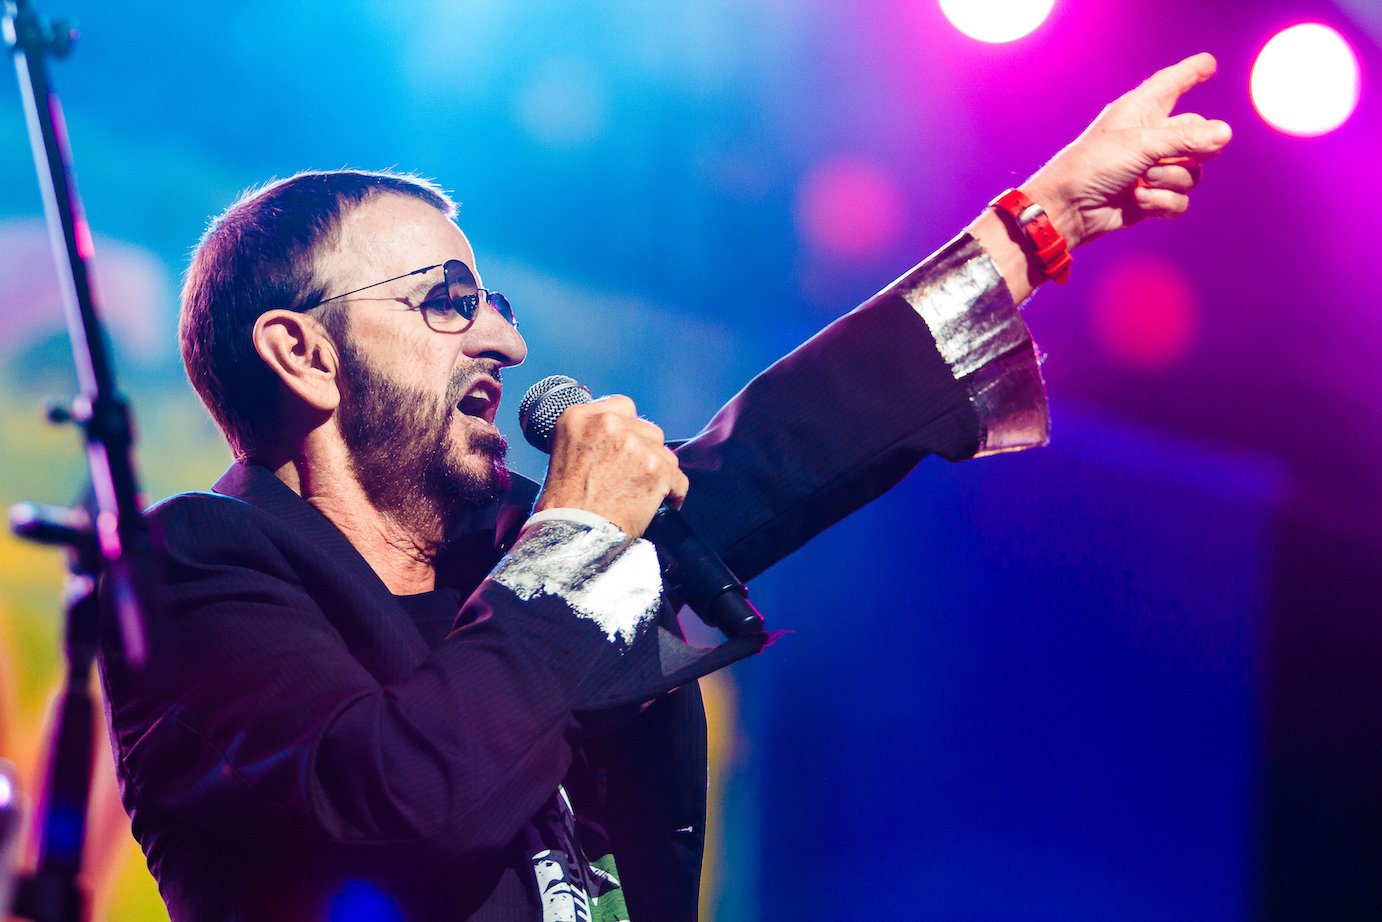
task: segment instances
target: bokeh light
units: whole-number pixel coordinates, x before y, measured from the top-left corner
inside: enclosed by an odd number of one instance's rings
[[[1092,292],[1093,328],[1100,345],[1111,358],[1123,365],[1140,370],[1155,371],[1172,367],[1184,358],[1193,342],[1197,326],[1197,300],[1193,284],[1177,265],[1161,257],[1142,253],[1123,258],[1099,279]]]
[[[388,894],[370,881],[347,881],[330,904],[329,922],[402,922],[403,916],[396,903]]]
[[[902,189],[895,178],[875,162],[861,157],[842,156],[821,161],[805,176],[798,188],[796,200],[796,216],[800,235],[814,249],[827,255],[846,260],[860,260],[878,254],[897,240],[903,226]]]
[[[1318,23],[1303,23],[1283,30],[1269,40],[1258,55],[1252,71],[1250,85],[1253,102],[1260,116],[1277,130],[1298,137],[1318,136],[1336,130],[1351,116],[1359,101],[1362,72],[1355,52],[1345,39],[1331,27]]]
[[[13,783],[3,770],[0,770],[0,810],[8,808],[14,799],[14,788]]]
[[[609,92],[601,73],[589,60],[573,57],[558,57],[541,61],[517,90],[514,107],[518,120],[530,137],[542,144],[555,148],[577,148],[592,142],[604,132],[608,118]]]
[[[170,316],[175,294],[168,267],[158,256],[139,246],[102,237],[92,280],[98,303],[119,346],[146,360],[176,353],[166,334],[173,322]],[[9,346],[24,345],[62,329],[61,292],[46,225],[40,220],[0,220],[0,277],[7,280],[0,292],[0,341]]]
[[[940,0],[940,7],[951,23],[964,34],[979,41],[990,43],[1005,43],[1015,41],[1031,33],[1045,21],[1054,6],[1054,0]]]

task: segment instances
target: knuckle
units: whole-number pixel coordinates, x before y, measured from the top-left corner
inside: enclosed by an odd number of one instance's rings
[[[626,395],[618,394],[612,394],[602,398],[599,402],[605,404],[605,409],[611,412],[627,415],[636,415],[636,409],[633,400]]]
[[[579,415],[572,416],[572,412],[568,411],[561,414],[556,421],[554,425],[553,430],[556,435],[564,437],[578,430],[584,422]]]

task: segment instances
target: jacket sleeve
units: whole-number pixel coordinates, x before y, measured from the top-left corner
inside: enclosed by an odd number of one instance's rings
[[[107,657],[102,670],[126,801],[136,825],[192,825],[244,842],[272,836],[336,846],[383,846],[410,843],[448,859],[474,858],[505,846],[551,795],[568,770],[579,710],[609,702],[647,698],[717,667],[655,626],[662,585],[652,550],[574,523],[550,523],[525,531],[515,548],[464,604],[456,629],[433,651],[415,637],[410,648],[364,617],[360,630],[343,628],[340,607],[349,603],[320,589],[322,578],[300,559],[300,541],[262,510],[237,500],[203,494],[174,498],[152,516],[163,537],[164,613],[152,667],[136,674]],[[596,616],[588,603],[602,592],[623,594],[616,614]],[[364,664],[391,643],[398,651],[390,676]],[[377,622],[414,630],[402,612],[377,611]]]
[[[1034,343],[995,264],[973,239],[963,234],[855,310],[839,319],[755,378],[701,432],[679,449],[679,458],[692,483],[683,511],[701,536],[718,549],[739,578],[748,579],[900,481],[923,458],[932,453],[953,460],[1046,444],[1049,415]]]
[[[953,460],[1045,443],[1046,405],[1033,342],[996,268],[974,241],[962,236],[758,376],[678,452],[692,484],[682,511],[739,576],[746,580],[897,482],[922,458],[933,453]],[[697,688],[691,684],[654,703],[635,721],[598,745],[598,757],[608,766],[609,826],[633,918],[695,920],[705,816],[706,722]]]

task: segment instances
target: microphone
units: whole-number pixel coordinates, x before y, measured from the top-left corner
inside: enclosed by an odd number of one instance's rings
[[[765,620],[747,598],[748,589],[694,532],[679,511],[664,502],[654,515],[644,534],[661,552],[665,582],[703,622],[722,631],[727,637],[736,638],[765,634]],[[569,376],[551,375],[537,382],[524,395],[518,407],[519,425],[527,441],[542,452],[550,454],[557,420],[569,407],[592,402],[590,390]]]

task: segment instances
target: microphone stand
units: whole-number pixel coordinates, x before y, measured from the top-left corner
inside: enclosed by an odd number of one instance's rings
[[[140,514],[140,494],[131,454],[133,439],[128,405],[117,392],[104,329],[93,300],[88,269],[93,245],[72,177],[71,161],[60,104],[48,80],[46,58],[67,56],[77,35],[69,24],[43,22],[25,0],[4,0],[4,36],[14,55],[54,253],[59,265],[65,315],[80,392],[70,405],[49,410],[50,422],[76,424],[83,433],[90,478],[90,500],[85,508],[51,508],[23,502],[11,510],[11,529],[25,539],[68,547],[69,575],[65,591],[67,676],[47,754],[46,779],[36,824],[40,855],[36,871],[19,880],[11,913],[38,922],[79,922],[87,916],[87,899],[78,886],[91,784],[93,703],[89,690],[91,670],[102,631],[99,585],[103,580],[122,655],[129,666],[140,669],[147,659],[148,585],[147,537]]]

